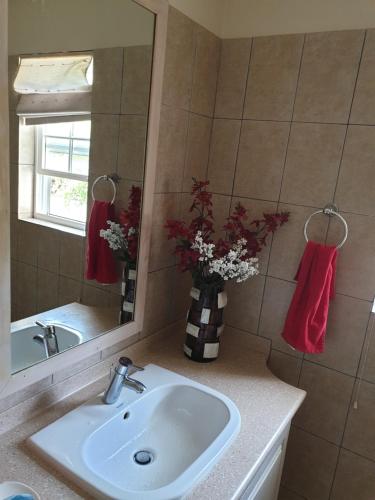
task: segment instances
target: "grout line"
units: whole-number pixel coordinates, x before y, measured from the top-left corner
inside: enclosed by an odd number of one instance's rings
[[[350,124],[350,118],[352,110],[356,89],[359,75],[359,72],[362,60],[366,39],[367,31],[365,31],[363,39],[362,46],[357,68],[357,72],[355,82],[353,87],[353,91],[350,105],[344,138],[341,155],[338,169],[337,173],[335,186],[332,198],[333,202],[335,202],[337,189],[338,187],[343,160],[346,143],[349,128]]]
[[[291,202],[283,201],[278,202],[277,200],[264,199],[245,196],[242,195],[240,196],[235,195],[236,198],[242,198],[247,200],[260,201],[270,203],[279,203],[282,205],[286,205],[294,207],[298,207],[316,209],[322,208],[311,205],[305,205]],[[165,194],[163,195],[171,194],[182,194],[180,193],[190,194],[190,191],[185,190],[179,191],[172,190],[174,191],[156,191],[153,193],[158,195]],[[366,217],[375,218],[375,213],[374,215],[348,211],[343,210],[339,213],[350,215]],[[214,194],[226,197],[232,197],[233,195],[229,193],[225,193],[213,191],[209,191]]]
[[[340,447],[340,446],[334,442],[329,440],[328,439],[308,430],[297,424],[293,421],[292,426],[299,430],[325,442],[331,444],[329,445],[335,446],[339,451]]]
[[[280,183],[279,193],[277,202],[278,202],[277,210],[278,210],[281,202],[281,196],[286,167],[290,140],[293,121],[295,109],[296,100],[301,71],[305,45],[306,35],[304,35],[303,40],[301,51],[298,73],[296,83],[294,96],[291,115],[291,119],[289,121],[289,132],[286,145],[284,161]]]
[[[289,123],[293,121],[293,123],[304,124],[330,125],[344,125],[344,126],[348,124],[348,122],[328,122],[308,120],[286,120],[275,119],[247,118],[243,118],[243,121],[247,122],[260,122]],[[375,123],[360,123],[350,122],[349,125],[357,126],[362,127],[374,127]],[[222,116],[215,116],[214,118],[216,119],[232,121],[232,120],[236,120],[240,119],[236,117]],[[203,116],[210,117],[207,115],[201,115],[200,113],[194,112],[194,114],[200,114],[198,115]],[[173,105],[163,105],[171,107]],[[98,114],[107,114],[105,113],[95,113]],[[185,110],[185,108],[180,108],[181,110]]]

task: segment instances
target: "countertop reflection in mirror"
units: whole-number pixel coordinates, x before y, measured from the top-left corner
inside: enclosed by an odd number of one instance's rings
[[[155,14],[130,0],[92,0],[89,9],[85,0],[47,1],[12,0],[9,4],[9,77],[11,214],[11,324],[12,373],[26,368],[133,320],[137,285],[137,262],[146,148],[154,34]],[[99,176],[116,174],[116,198],[112,205],[113,188],[111,182],[99,182],[95,187],[95,204],[90,189]],[[108,225],[107,219],[118,225]]]

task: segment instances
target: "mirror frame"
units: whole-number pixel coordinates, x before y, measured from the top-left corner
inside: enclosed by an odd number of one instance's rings
[[[143,327],[151,236],[152,218],[160,117],[168,15],[168,0],[132,0],[136,3],[155,14],[155,25],[152,72],[149,111],[141,224],[140,247],[139,253],[135,310],[135,320],[42,362],[14,374],[10,372],[11,349],[10,344],[10,311],[11,307],[10,268],[10,209],[9,170],[9,137],[8,94],[8,0],[0,0],[0,173],[0,322],[0,398],[4,397],[28,386],[68,366],[83,360],[89,356],[141,332]]]

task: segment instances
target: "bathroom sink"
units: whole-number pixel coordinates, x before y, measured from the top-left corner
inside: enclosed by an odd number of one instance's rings
[[[240,415],[234,403],[225,396],[205,386],[155,365],[150,364],[135,377],[148,387],[144,393],[138,394],[127,388],[123,389],[119,400],[113,405],[105,405],[100,394],[29,438],[30,445],[97,498],[125,500],[164,500],[181,498],[209,471],[238,433],[240,426]]]
[[[34,336],[42,332],[41,328],[36,325],[31,325],[23,328],[11,331],[11,354],[12,352],[11,367],[12,373],[14,373],[46,359],[44,347],[33,340]],[[54,325],[60,351],[61,352],[82,342],[82,338],[81,333],[62,324],[53,323]]]

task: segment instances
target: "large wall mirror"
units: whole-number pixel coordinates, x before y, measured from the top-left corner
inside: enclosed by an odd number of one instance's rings
[[[11,374],[16,373],[91,340],[133,320],[135,308],[146,151],[155,24],[155,14],[132,0],[10,0],[9,5],[9,86],[10,142],[11,255]]]

